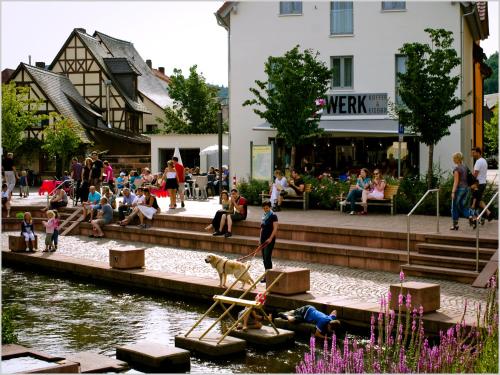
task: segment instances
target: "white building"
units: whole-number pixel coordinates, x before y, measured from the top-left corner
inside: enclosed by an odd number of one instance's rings
[[[218,23],[228,30],[229,56],[230,170],[239,177],[249,177],[251,168],[250,145],[268,145],[275,139],[276,132],[252,111],[254,107],[241,105],[245,100],[254,98],[248,89],[256,86],[254,80],[267,81],[264,65],[269,56],[280,56],[298,44],[301,48],[319,51],[321,60],[329,67],[337,68],[327,95],[345,106],[322,116],[320,125],[329,135],[298,153],[295,166],[299,166],[300,157],[313,158],[318,167],[330,166],[334,170],[342,167],[349,158],[358,166],[375,165],[387,157],[388,150],[398,138],[398,123],[390,119],[384,108],[381,114],[358,113],[360,101],[369,101],[369,95],[378,94],[380,99],[373,102],[373,106],[396,98],[396,72],[404,67],[404,59],[397,51],[406,42],[430,42],[425,28],[444,28],[454,33],[454,47],[463,61],[462,68],[464,78],[455,94],[465,100],[462,110],[475,109],[475,98],[482,95],[482,84],[479,92],[473,73],[478,62],[473,56],[480,48],[477,42],[488,37],[488,21],[487,6],[481,3],[445,2],[335,2],[306,1],[300,2],[225,2],[216,14]],[[451,126],[450,135],[442,139],[435,149],[433,161],[443,169],[451,168],[451,154],[458,150],[468,155],[471,146],[482,145],[482,129],[475,129],[475,116],[471,115]],[[425,172],[427,164],[427,146],[419,144],[415,137],[408,135],[404,137],[409,149],[408,163]],[[276,165],[284,167],[287,161],[274,159]]]

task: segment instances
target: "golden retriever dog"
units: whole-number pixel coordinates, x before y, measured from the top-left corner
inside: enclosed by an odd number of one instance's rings
[[[244,275],[239,279],[242,283],[242,288],[244,288],[245,284],[249,284],[250,287],[254,282],[249,273],[250,272],[246,272],[246,265],[243,263],[213,254],[208,254],[205,259],[205,262],[208,263],[218,272],[220,280],[219,287],[226,287],[226,283],[227,275],[232,275],[237,278],[244,273]]]

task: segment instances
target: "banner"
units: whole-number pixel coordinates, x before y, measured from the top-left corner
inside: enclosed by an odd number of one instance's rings
[[[273,172],[272,167],[272,145],[252,145],[251,153],[252,161],[251,177],[252,179],[269,181],[272,177]]]

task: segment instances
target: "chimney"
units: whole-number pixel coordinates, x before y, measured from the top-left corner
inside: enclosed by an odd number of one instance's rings
[[[158,69],[160,72],[161,73],[164,75],[165,75],[165,68],[163,67],[159,67]]]
[[[75,30],[80,32],[86,34],[86,29],[84,28],[76,28]]]
[[[151,69],[152,69],[152,60],[148,59],[146,61],[147,66]]]
[[[42,69],[45,69],[45,62],[35,62],[35,66]]]

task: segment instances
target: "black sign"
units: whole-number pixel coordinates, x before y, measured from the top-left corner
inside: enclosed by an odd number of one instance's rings
[[[341,115],[387,115],[387,94],[381,93],[376,93],[374,94],[332,95],[327,97],[325,106],[323,109],[322,115],[328,115],[332,116]]]

